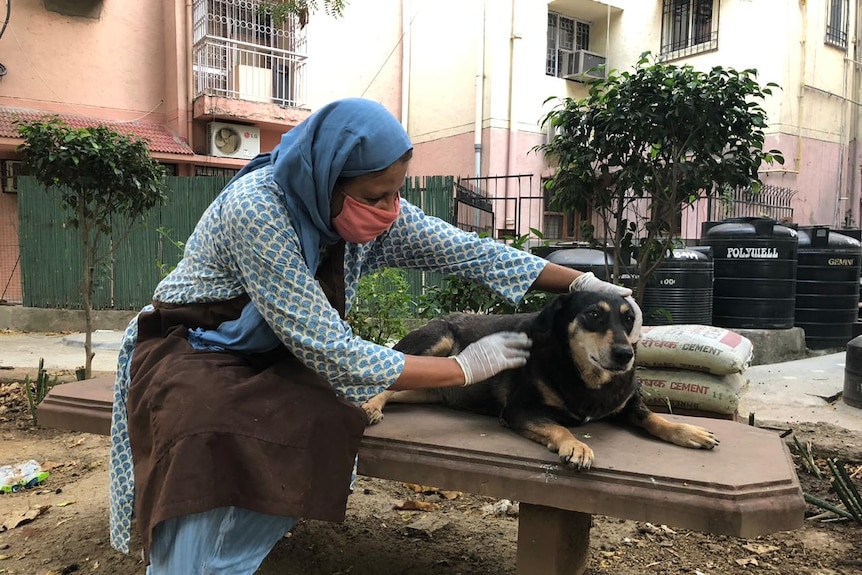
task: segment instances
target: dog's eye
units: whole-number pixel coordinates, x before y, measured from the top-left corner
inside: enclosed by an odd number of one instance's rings
[[[597,310],[589,310],[586,314],[588,319],[592,321],[598,321],[601,317],[601,313]]]

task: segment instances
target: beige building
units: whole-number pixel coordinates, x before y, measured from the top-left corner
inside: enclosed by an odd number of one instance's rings
[[[860,2],[847,0],[391,0],[350,0],[341,19],[317,12],[303,28],[295,20],[278,27],[251,0],[150,0],[120,3],[97,0],[17,0],[0,35],[0,300],[21,301],[18,259],[16,177],[20,172],[14,119],[55,113],[77,126],[103,122],[148,140],[153,155],[180,176],[231,173],[260,151],[272,149],[282,134],[331,99],[358,95],[380,101],[402,120],[416,147],[410,175],[482,176],[468,187],[492,198],[496,229],[526,233],[530,226],[542,230],[548,238],[577,239],[579,215],[545,212],[540,182],[551,170],[533,148],[546,140],[538,122],[549,109],[548,97],[579,97],[584,91],[581,75],[598,62],[620,70],[630,68],[644,50],[703,69],[716,65],[758,69],[761,82],[776,82],[783,88],[764,104],[769,116],[767,148],[780,148],[788,161],[764,170],[763,181],[780,194],[763,212],[774,217],[792,211],[795,223],[855,227],[860,225],[860,87],[857,45]],[[698,238],[700,223],[714,214],[705,204],[683,214],[683,237]]]

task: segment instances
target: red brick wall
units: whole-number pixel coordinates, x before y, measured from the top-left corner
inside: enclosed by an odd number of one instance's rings
[[[22,303],[22,293],[19,256],[18,215],[17,194],[13,194],[0,192],[0,302]]]

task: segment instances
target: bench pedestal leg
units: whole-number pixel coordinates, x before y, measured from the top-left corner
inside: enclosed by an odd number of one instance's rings
[[[582,575],[586,570],[589,553],[589,533],[591,525],[591,514],[577,512],[520,502],[517,550],[517,575]]]

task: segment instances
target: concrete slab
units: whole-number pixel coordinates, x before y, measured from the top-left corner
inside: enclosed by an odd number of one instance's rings
[[[498,425],[497,419],[433,406],[392,405],[388,406],[382,423],[367,428],[360,451],[359,470],[361,474],[510,499],[553,508],[664,524],[708,532],[747,537],[797,528],[802,525],[804,505],[790,454],[777,433],[730,421],[674,416],[668,418],[709,427],[722,441],[716,450],[693,450],[666,443],[637,430],[597,421],[574,429],[578,438],[588,443],[597,455],[592,469],[583,473],[561,465],[557,454]]]
[[[846,351],[805,359],[751,367],[745,373],[749,380],[749,387],[741,398],[739,410],[740,416],[744,417],[752,412],[758,421],[777,421],[791,423],[828,423],[855,431],[862,431],[862,409],[849,406],[840,397],[844,387],[844,374]]]
[[[44,367],[48,370],[74,370],[85,363],[84,340],[84,333],[74,333],[0,332],[0,369],[36,370],[41,357],[44,361]],[[95,355],[93,361],[93,370],[99,372],[112,372],[116,370],[119,345],[122,339],[123,331],[105,330],[92,333]],[[0,378],[4,374],[0,370]]]

